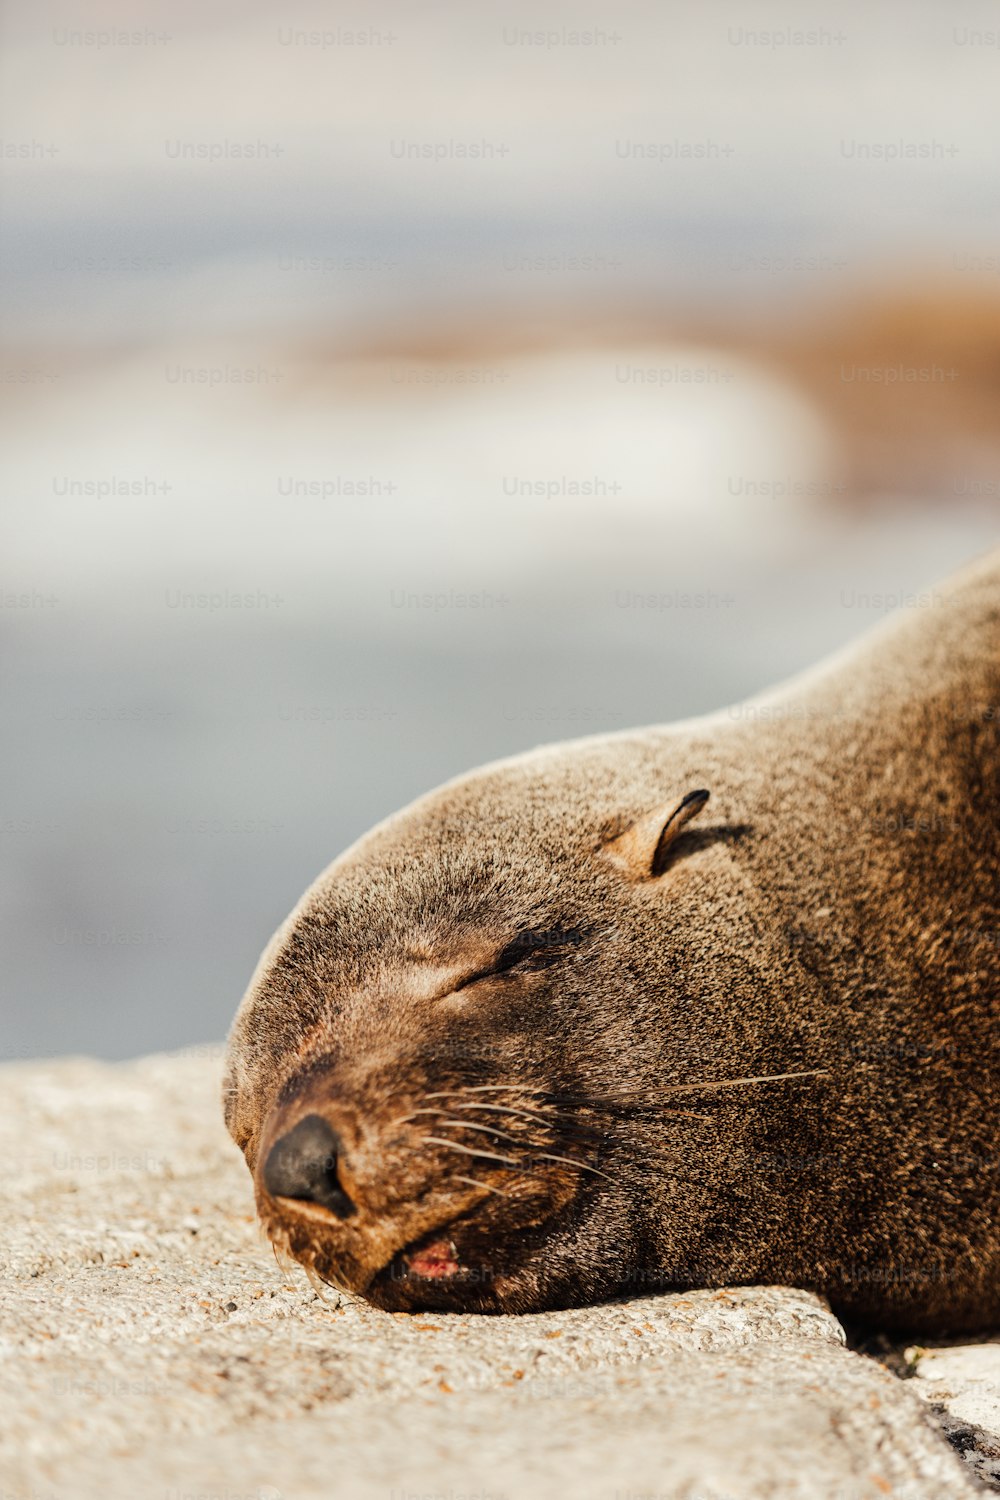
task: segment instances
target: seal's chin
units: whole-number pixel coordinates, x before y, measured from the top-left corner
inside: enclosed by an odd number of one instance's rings
[[[423,1310],[478,1311],[500,1310],[494,1286],[497,1242],[496,1225],[491,1226],[475,1208],[438,1220],[436,1225],[393,1251],[387,1247],[388,1259],[374,1272],[361,1260],[334,1248],[322,1230],[343,1228],[325,1209],[290,1203],[281,1216],[264,1216],[264,1227],[282,1265],[301,1264],[314,1285],[321,1282],[361,1298],[385,1311],[419,1311]]]

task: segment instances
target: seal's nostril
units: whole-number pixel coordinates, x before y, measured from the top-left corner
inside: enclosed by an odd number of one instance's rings
[[[337,1172],[339,1141],[331,1126],[320,1116],[312,1114],[305,1117],[287,1134],[279,1139],[271,1149],[264,1166],[263,1177],[265,1187],[270,1195],[314,1202],[328,1209],[340,1218],[347,1218],[356,1211],[355,1205],[341,1187]]]

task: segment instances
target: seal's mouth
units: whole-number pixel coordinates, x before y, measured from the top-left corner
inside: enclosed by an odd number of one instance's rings
[[[370,1296],[374,1288],[383,1289],[387,1286],[405,1286],[416,1289],[423,1283],[446,1284],[468,1274],[455,1239],[452,1225],[445,1225],[432,1230],[398,1250],[373,1278],[365,1294]]]
[[[401,1258],[406,1263],[408,1276],[429,1280],[436,1280],[459,1275],[462,1269],[457,1248],[453,1240],[446,1236],[429,1235],[404,1251]]]
[[[462,1218],[438,1227],[399,1249],[372,1279],[362,1295],[373,1304],[387,1310],[449,1309],[460,1310],[490,1301],[495,1269],[488,1264],[487,1242],[472,1220]]]

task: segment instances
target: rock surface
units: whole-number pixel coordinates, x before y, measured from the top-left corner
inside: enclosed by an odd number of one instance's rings
[[[500,1500],[568,1494],[583,1500],[807,1500],[935,1500],[983,1493],[975,1476],[991,1477],[1000,1429],[1000,1344],[892,1353],[891,1369],[847,1349],[840,1324],[814,1296],[785,1288],[755,1288],[644,1298],[599,1307],[519,1318],[386,1315],[333,1293],[321,1301],[302,1276],[278,1269],[256,1226],[247,1170],[222,1129],[217,1098],[218,1048],[115,1065],[79,1060],[10,1065],[1,1071],[0,1152],[6,1178],[0,1382],[3,1500],[106,1500],[152,1494],[167,1500],[370,1500]]]
[[[929,1346],[908,1348],[904,1351],[905,1373],[914,1377],[914,1390],[927,1400],[954,1447],[962,1453],[972,1471],[991,1487],[1000,1490],[1000,1338],[984,1342],[967,1342],[953,1347],[940,1343]]]

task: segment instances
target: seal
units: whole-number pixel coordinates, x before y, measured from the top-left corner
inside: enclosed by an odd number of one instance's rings
[[[224,1088],[226,1121],[253,1174],[259,1215],[277,1251],[381,1308],[526,1312],[657,1290],[778,1282],[821,1292],[846,1319],[932,1334],[1000,1323],[1000,902],[1000,551],[923,596],[820,668],[739,706],[696,720],[542,747],[456,779],[375,827],[320,875],[265,950],[231,1030]]]

